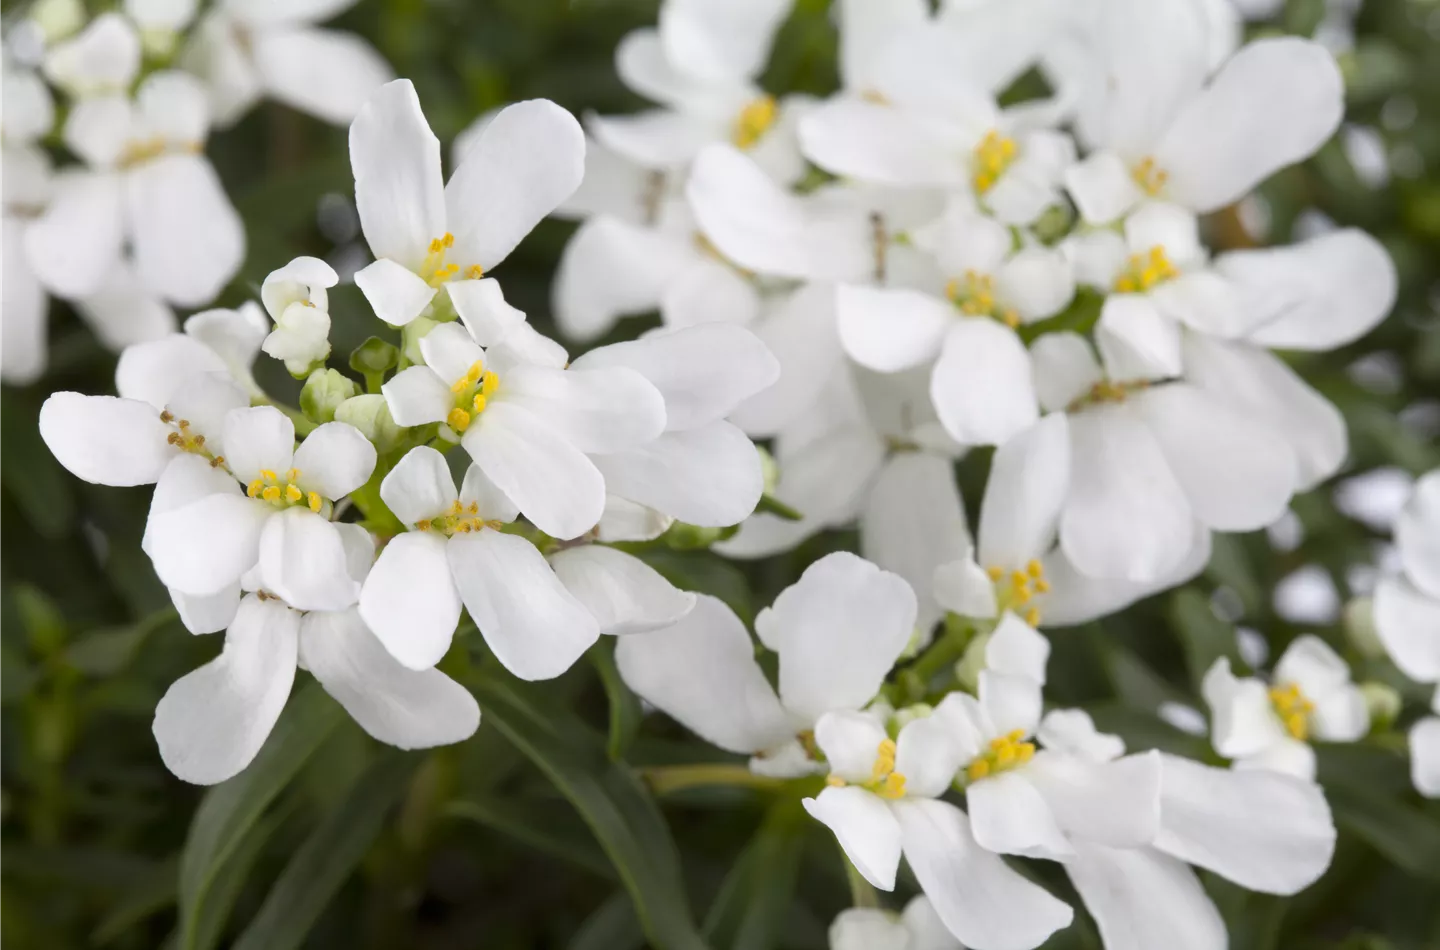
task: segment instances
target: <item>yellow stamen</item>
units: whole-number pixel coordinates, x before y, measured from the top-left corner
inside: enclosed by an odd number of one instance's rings
[[[1179,271],[1169,259],[1164,248],[1158,245],[1151,247],[1147,253],[1130,255],[1124,271],[1115,279],[1114,288],[1118,293],[1137,293],[1146,292],[1158,285],[1179,276]]]
[[[486,396],[482,393],[477,393],[474,397],[472,403],[474,413],[478,414],[484,411],[487,401]]]
[[[318,513],[322,510],[323,500],[318,492],[310,491],[307,498],[308,506],[313,512]]]
[[[1018,149],[1016,141],[993,129],[988,131],[974,150],[972,166],[972,183],[976,192],[982,195],[992,188],[1014,160]]]
[[[974,782],[1013,769],[1031,760],[1035,752],[1035,744],[1024,741],[1024,731],[1016,729],[1003,736],[997,737],[990,741],[987,749],[969,763],[964,770],[968,782]]]
[[[268,502],[276,502],[280,500],[281,494],[281,490],[278,486],[272,485],[264,487],[261,493],[261,497]]]
[[[451,410],[447,417],[447,422],[455,431],[463,433],[468,427],[471,420],[471,414],[458,407]]]
[[[1131,171],[1132,178],[1142,191],[1151,197],[1158,197],[1163,190],[1168,180],[1168,173],[1158,167],[1153,157],[1145,157]]]
[[[1303,742],[1309,738],[1309,720],[1315,709],[1315,704],[1305,696],[1298,685],[1293,683],[1283,687],[1279,686],[1270,688],[1269,695],[1273,707],[1291,736]]]
[[[752,148],[772,126],[778,117],[778,105],[773,96],[763,95],[746,104],[741,110],[734,122],[731,136],[733,144],[742,150]]]
[[[252,498],[258,497],[261,493],[264,487],[263,483],[261,479],[256,479],[249,483],[247,490],[247,495]]]
[[[284,492],[284,496],[286,500],[293,503],[298,502],[305,496],[299,487],[292,482],[286,485]]]

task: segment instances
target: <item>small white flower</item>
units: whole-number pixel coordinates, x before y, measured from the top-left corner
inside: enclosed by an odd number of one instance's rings
[[[1440,798],[1440,689],[1436,690],[1431,707],[1435,715],[1423,717],[1412,726],[1409,735],[1412,782],[1421,794],[1430,798]]]
[[[921,894],[910,900],[900,915],[874,908],[854,907],[842,911],[831,924],[828,933],[829,950],[963,950],[962,946],[947,929],[936,913],[928,898]]]
[[[352,6],[355,0],[298,0],[280,5],[269,5],[248,0],[225,0],[210,6],[181,55],[181,66],[205,80],[217,125],[230,127],[264,95],[338,126],[349,122],[380,86],[394,77],[389,65],[367,41],[352,33],[318,28],[315,24]]]
[[[153,728],[162,758],[173,773],[189,782],[206,785],[221,782],[243,770],[260,750],[284,707],[298,667],[308,670],[366,732],[380,741],[405,749],[427,748],[461,741],[474,733],[481,717],[474,697],[463,687],[435,669],[411,670],[394,661],[351,606],[331,611],[300,612],[261,588],[240,601],[227,625],[223,650],[216,659],[175,681],[157,706]],[[351,579],[358,588],[374,556],[373,540],[360,526],[345,524],[335,529],[345,548]]]
[[[1326,643],[1311,634],[1296,639],[1278,660],[1270,685],[1256,678],[1235,678],[1225,657],[1217,659],[1203,680],[1202,691],[1212,713],[1212,743],[1218,753],[1233,760],[1236,768],[1272,769],[1313,781],[1315,770],[1314,752],[1307,741],[1352,742],[1364,737],[1370,726],[1368,707],[1361,691],[1352,682],[1349,667]]]
[[[304,376],[316,363],[322,363],[329,355],[331,348],[328,338],[331,326],[326,290],[338,283],[338,276],[327,263],[312,257],[300,257],[266,276],[261,291],[262,302],[276,325],[263,342],[262,349],[271,356],[285,362],[287,370],[294,376]]]
[[[1394,538],[1399,554],[1402,571],[1382,578],[1377,585],[1374,597],[1375,628],[1389,656],[1406,675],[1420,683],[1440,683],[1440,469],[1425,475],[1416,481],[1409,500],[1395,521]]]
[[[4,347],[0,352],[0,378],[15,384],[27,384],[37,379],[44,369],[46,357],[46,294],[24,252],[25,235],[33,219],[42,213],[50,199],[53,175],[48,155],[34,143],[50,131],[54,123],[54,104],[47,86],[31,71],[5,68],[0,85],[3,96],[3,126],[0,130],[0,153],[4,168],[3,189],[3,265],[4,269],[3,302],[0,313],[3,324]]]

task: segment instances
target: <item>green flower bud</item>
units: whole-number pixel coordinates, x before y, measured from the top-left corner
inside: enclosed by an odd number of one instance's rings
[[[1403,704],[1402,698],[1397,690],[1386,684],[1375,681],[1367,681],[1360,684],[1359,688],[1369,711],[1372,731],[1383,731],[1389,729],[1397,720]]]
[[[1347,637],[1356,650],[1368,659],[1379,659],[1386,656],[1386,651],[1377,634],[1373,613],[1373,600],[1368,597],[1358,597],[1349,601],[1344,608],[1342,621]]]
[[[401,350],[406,360],[413,364],[424,364],[424,359],[419,347],[419,341],[435,327],[439,325],[439,321],[433,320],[426,317],[418,317],[402,329],[402,345]]]
[[[926,703],[917,703],[895,711],[892,718],[897,733],[910,723],[917,720],[929,717],[934,711],[933,707]]]
[[[82,0],[39,0],[30,9],[30,19],[40,27],[47,42],[53,43],[74,33],[88,21],[88,15]]]
[[[372,336],[350,353],[349,362],[351,369],[363,375],[384,374],[398,365],[400,352],[396,346],[377,337]]]
[[[300,407],[306,418],[320,425],[334,420],[337,408],[345,401],[357,395],[358,388],[355,382],[333,369],[318,369],[310,374],[300,394]]]
[[[379,452],[387,451],[399,443],[403,430],[393,420],[384,396],[379,394],[361,394],[345,400],[334,410],[334,420],[352,425],[374,444]]]
[[[961,686],[968,691],[975,692],[978,688],[979,675],[987,666],[986,652],[991,633],[979,633],[969,643],[962,658],[955,666],[956,677]]]
[[[724,529],[691,525],[676,521],[662,537],[668,547],[678,550],[690,550],[707,548],[722,537]]]

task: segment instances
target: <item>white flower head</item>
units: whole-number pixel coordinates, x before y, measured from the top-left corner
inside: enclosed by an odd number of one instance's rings
[[[900,914],[869,907],[855,907],[844,910],[833,921],[828,932],[829,950],[963,950],[961,945],[940,920],[928,898],[921,894],[910,900]]]
[[[330,353],[329,333],[331,324],[326,290],[338,283],[338,276],[327,263],[312,257],[300,257],[268,275],[262,286],[261,295],[265,308],[277,325],[263,341],[262,349],[271,356],[284,361],[292,376],[303,376],[318,363],[322,363]]]
[[[1394,537],[1402,569],[1400,573],[1383,577],[1376,587],[1374,605],[1376,631],[1389,656],[1406,675],[1420,683],[1440,683],[1440,540],[1440,471],[1431,471],[1416,481],[1409,500],[1395,521]]]

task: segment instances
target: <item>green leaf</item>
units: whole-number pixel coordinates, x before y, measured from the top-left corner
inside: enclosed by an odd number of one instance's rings
[[[476,823],[510,837],[525,846],[571,863],[603,878],[614,880],[617,876],[605,853],[597,844],[586,825],[565,804],[527,801],[468,793],[464,798],[447,803],[441,812],[447,816]]]
[[[627,892],[619,891],[606,900],[581,926],[568,945],[568,950],[644,950],[644,935]]]
[[[1172,627],[1179,633],[1192,683],[1197,687],[1216,659],[1226,657],[1238,668],[1243,668],[1234,629],[1215,615],[1207,598],[1197,590],[1188,587],[1173,595],[1168,606],[1168,614]]]
[[[184,916],[175,937],[175,946],[181,950],[189,946],[208,949],[219,945],[227,924],[229,916],[253,868],[269,840],[293,812],[293,808],[283,805],[266,814],[252,827],[212,878],[208,891],[204,914],[197,919],[194,929],[187,934]]]
[[[368,851],[382,829],[386,815],[399,800],[422,757],[389,751],[352,786],[348,797],[319,824],[292,857],[268,893],[258,913],[234,945],[234,950],[288,950],[299,947],[325,908]]]
[[[645,933],[658,950],[703,950],[706,946],[696,928],[685,892],[677,849],[658,807],[638,777],[629,769],[608,759],[601,739],[568,711],[530,702],[528,692],[492,677],[477,678],[476,692],[486,718],[526,755],[578,810],[613,863],[631,897]]]
[[[787,798],[775,804],[723,883],[704,921],[704,935],[713,946],[747,950],[766,950],[777,945],[785,917],[791,906],[808,827],[808,819],[797,799]]]
[[[129,893],[122,897],[111,907],[91,934],[90,943],[96,946],[103,946],[112,942],[137,924],[174,903],[177,897],[178,854],[140,878]]]
[[[245,771],[207,792],[192,821],[180,864],[180,920],[178,946],[184,950],[200,950],[214,945],[230,906],[220,885],[231,862],[248,844],[253,831],[270,803],[288,785],[308,759],[344,718],[343,710],[315,682],[296,692],[258,756]]]
[[[1365,789],[1347,785],[1330,785],[1326,790],[1338,827],[1358,836],[1386,858],[1410,874],[1440,882],[1440,822],[1400,800]]]
[[[637,734],[644,711],[638,699],[621,678],[614,657],[615,637],[604,637],[597,647],[589,651],[589,656],[597,668],[609,702],[609,733],[607,752],[612,760],[619,761],[625,757]]]

